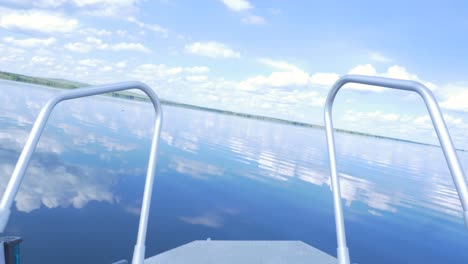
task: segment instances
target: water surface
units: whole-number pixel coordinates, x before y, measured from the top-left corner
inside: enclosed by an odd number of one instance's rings
[[[164,106],[164,119],[147,240],[147,257],[195,240],[203,239],[248,240],[301,240],[332,255],[336,255],[336,241],[324,131],[187,109]],[[22,263],[109,263],[122,259],[130,259],[136,238],[139,212],[154,115],[151,104],[99,96],[61,103],[57,106],[43,134],[15,203],[6,234],[23,236]],[[352,263],[466,263],[468,259],[468,232],[464,229],[460,204],[440,148],[341,133],[336,135],[339,171],[341,176],[346,228]],[[58,90],[2,81],[0,85],[0,187],[2,193],[34,120],[46,100]],[[460,151],[460,160],[467,170],[468,154]]]

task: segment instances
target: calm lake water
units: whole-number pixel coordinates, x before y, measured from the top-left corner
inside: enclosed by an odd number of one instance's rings
[[[336,255],[336,238],[324,130],[292,126],[180,108],[164,106],[164,119],[147,240],[147,257],[195,240],[210,238],[214,240],[301,240],[332,255]],[[61,103],[52,115],[34,155],[15,203],[5,234],[22,236],[22,263],[109,263],[122,259],[130,259],[136,239],[139,212],[154,117],[150,104],[100,96]],[[441,148],[340,133],[336,135],[339,171],[342,178],[342,195],[344,199],[344,214],[352,263],[468,263],[468,231],[464,228],[460,205]],[[29,131],[41,107],[56,90],[1,81],[0,89],[0,192],[4,190]],[[461,161],[467,172],[468,158],[467,152],[459,152]]]

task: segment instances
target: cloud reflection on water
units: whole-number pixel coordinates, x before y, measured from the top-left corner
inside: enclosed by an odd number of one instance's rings
[[[64,164],[59,161],[59,157],[41,153],[35,157],[28,168],[26,177],[15,199],[16,210],[23,212],[30,212],[34,210],[39,209],[42,205],[48,208],[65,207],[72,206],[76,208],[81,208],[91,201],[102,201],[112,203],[114,202],[114,195],[110,188],[115,180],[115,175],[109,174],[102,178],[95,177],[102,172],[95,169]],[[0,174],[9,176],[13,172],[15,160],[10,159],[17,155],[3,149],[0,152]],[[0,188],[4,190],[10,177],[0,177]]]
[[[98,159],[104,160],[112,164],[111,159],[117,159],[121,162],[126,162],[125,156],[128,152],[137,150],[137,140],[150,135],[152,130],[151,122],[143,122],[133,116],[152,119],[151,112],[144,110],[139,112],[146,107],[134,108],[128,106],[127,116],[115,110],[116,105],[111,98],[98,97],[97,101],[90,99],[63,102],[56,107],[42,135],[37,148],[32,158],[21,187],[15,200],[16,210],[23,212],[30,212],[43,206],[47,208],[66,207],[82,208],[92,201],[112,203],[118,202],[118,198],[114,193],[115,186],[121,175],[136,175],[141,174],[138,167],[122,169],[121,165],[100,164],[94,161]],[[4,176],[0,178],[0,190],[4,190],[13,170],[20,152],[24,145],[33,123],[39,111],[49,97],[61,90],[45,89],[20,85],[10,82],[1,83],[5,85],[0,90],[0,97],[2,101],[0,112],[0,121],[2,125],[0,129],[0,171]],[[133,128],[130,136],[122,137],[121,133]],[[122,121],[129,125],[124,129],[120,128]],[[121,120],[122,115],[127,117]],[[136,121],[139,125],[135,126]]]
[[[222,226],[223,224],[223,220],[219,215],[212,213],[208,213],[197,216],[183,216],[179,218],[181,221],[194,225],[199,225],[208,227],[213,228],[218,228]]]
[[[148,251],[152,254],[198,239],[204,239],[208,236],[219,239],[301,239],[333,255],[335,250],[332,201],[324,131],[179,108],[164,106],[164,119],[148,235]],[[60,256],[69,256],[85,244],[91,249],[99,249],[92,257],[105,257],[110,262],[127,250],[130,255],[141,205],[141,194],[148,157],[154,115],[150,104],[103,97],[94,97],[60,104],[53,114],[44,132],[16,200],[16,209],[21,212],[38,212],[38,214],[17,214],[6,230],[30,237],[23,247],[25,256],[46,263],[58,256],[56,248],[61,246]],[[440,148],[345,134],[336,134],[339,171],[345,208],[345,219],[353,251],[360,263],[404,263],[410,255],[414,263],[423,263],[413,257],[431,255],[432,264],[445,262],[436,254],[449,256],[453,259],[466,259],[455,254],[466,248],[466,237],[460,216],[461,208]],[[38,111],[53,90],[3,85],[0,91],[0,154],[0,191],[4,188]],[[77,227],[67,237],[66,248],[61,237],[57,238],[52,258],[40,245],[54,241],[40,236],[42,232],[69,232],[68,223],[55,225],[49,209],[62,208],[86,208],[81,210],[67,210],[63,215]],[[104,253],[100,240],[84,240],[82,234],[91,234],[113,239],[112,248]],[[392,258],[382,261],[382,249],[392,249]],[[468,155],[460,152],[461,164],[468,164]],[[88,263],[83,256],[77,256],[74,263]],[[82,227],[82,221],[92,219],[91,224]],[[428,250],[426,244],[434,245],[437,250]],[[370,244],[377,237],[382,243]],[[42,237],[34,243],[32,237]],[[406,234],[403,242],[400,233]],[[421,243],[421,233],[425,243]]]
[[[461,217],[461,206],[440,148],[428,146],[353,135],[338,134],[337,138],[339,159],[338,164],[341,178],[342,196],[349,207],[356,201],[367,205],[369,214],[380,216],[379,212],[398,213],[400,208],[424,207],[436,215]],[[178,140],[185,141],[184,137],[177,137],[177,130],[191,131],[198,140],[197,149],[211,149],[214,156],[222,156],[224,151],[228,160],[237,164],[237,175],[253,179],[286,181],[297,179],[321,186],[330,184],[328,169],[324,131],[297,127],[284,130],[284,125],[248,120],[244,120],[234,117],[225,117],[210,113],[194,112],[189,115],[181,113],[188,110],[171,109],[166,118],[166,134],[171,136],[172,141]],[[462,160],[467,160],[466,153],[460,152]],[[177,119],[177,124],[168,123],[174,119]],[[199,162],[200,158],[191,157]],[[196,174],[200,179],[199,170]],[[231,126],[225,123],[231,121]],[[194,162],[186,160],[187,164]],[[196,144],[193,140],[189,144]]]
[[[319,186],[330,185],[324,134],[322,130],[292,127],[260,121],[165,106],[165,118],[162,134],[163,147],[171,152],[175,149],[182,151],[183,155],[163,154],[170,155],[168,164],[159,164],[163,168],[199,179],[208,179],[214,176],[219,177],[228,173],[263,181],[289,181],[295,179]],[[348,207],[357,202],[367,204],[369,214],[380,214],[379,212],[397,213],[401,208],[423,207],[435,212],[459,217],[461,208],[442,155],[439,148],[358,136],[339,134],[337,138],[338,165],[342,181],[342,195]],[[149,145],[153,122],[154,114],[148,104],[135,102],[116,103],[115,99],[102,97],[68,102],[58,107],[37,149],[41,153],[63,155],[64,162],[73,163],[72,158],[65,158],[64,154],[77,152],[104,160],[125,160],[136,155],[139,159],[146,161],[144,150],[136,152],[141,144]],[[5,104],[0,117],[4,125],[0,131],[1,148],[18,151],[23,145],[29,129],[40,106],[53,91],[24,93],[19,89],[6,92],[0,90],[0,95],[15,103]],[[38,200],[51,207],[61,204],[84,205],[79,199],[112,202],[110,186],[93,188],[104,195],[83,194],[79,189],[94,190],[88,185],[99,185],[99,181],[90,181],[84,177],[76,177],[89,183],[81,185],[74,183],[75,176],[66,172],[64,168],[58,167],[51,171],[36,163],[27,174],[38,174],[27,178],[41,178],[40,174],[61,175],[53,184],[55,189],[69,189],[72,184],[77,191],[51,195],[43,190],[27,195],[23,193],[21,197],[35,197],[33,206],[18,206],[26,209],[36,208]],[[2,164],[4,171],[11,169],[11,165]],[[206,158],[207,153],[217,158],[213,159]],[[463,160],[467,160],[466,153],[461,153]],[[45,188],[34,187],[40,190]]]

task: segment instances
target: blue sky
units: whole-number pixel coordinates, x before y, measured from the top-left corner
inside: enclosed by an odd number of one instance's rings
[[[214,0],[187,1],[173,0],[41,0],[37,1],[15,0],[2,0],[0,4],[0,70],[45,77],[62,78],[98,84],[130,80],[141,80],[153,87],[161,98],[203,106],[276,117],[322,125],[322,106],[329,88],[340,75],[351,73],[415,80],[428,86],[439,101],[457,146],[467,148],[464,138],[468,125],[468,1],[290,1]],[[335,113],[335,123],[337,127],[382,135],[432,143],[436,142],[429,118],[420,99],[414,94],[365,86],[351,85],[338,94]]]

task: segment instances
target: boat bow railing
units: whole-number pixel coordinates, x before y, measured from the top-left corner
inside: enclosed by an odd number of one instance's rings
[[[132,264],[143,264],[145,253],[145,245],[150,206],[153,185],[156,168],[157,150],[162,121],[162,112],[160,102],[156,94],[150,87],[143,83],[139,82],[124,82],[121,83],[77,89],[60,93],[51,98],[41,110],[34,124],[24,147],[17,162],[14,170],[0,202],[0,233],[4,231],[10,215],[10,209],[21,184],[31,158],[48,119],[55,106],[62,101],[69,100],[96,95],[132,89],[138,89],[147,94],[153,105],[156,113],[156,117],[146,177],[141,210],[138,231],[137,241],[134,250]]]
[[[335,144],[332,119],[332,109],[334,100],[338,92],[345,84],[350,83],[370,85],[402,90],[411,91],[418,93],[424,101],[434,126],[442,149],[454,182],[462,206],[464,211],[464,218],[466,227],[468,228],[468,189],[463,170],[462,168],[442,114],[435,98],[429,89],[425,86],[418,82],[378,77],[351,75],[345,75],[338,80],[333,86],[328,95],[325,105],[324,117],[329,158],[331,178],[331,182],[333,193],[335,220],[338,246],[337,250],[338,260],[338,264],[350,264],[349,253],[347,246],[345,230],[341,200],[339,179],[337,174]]]

